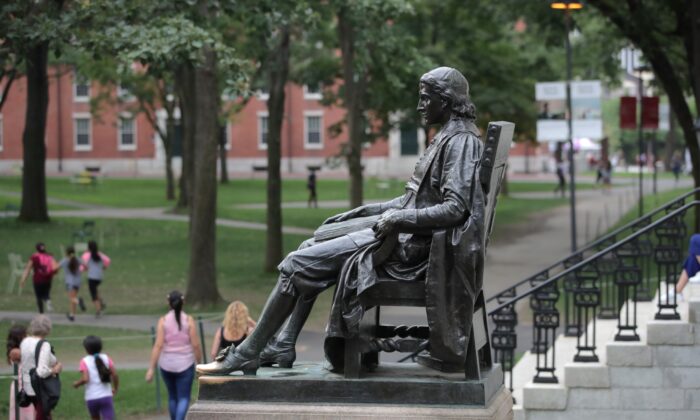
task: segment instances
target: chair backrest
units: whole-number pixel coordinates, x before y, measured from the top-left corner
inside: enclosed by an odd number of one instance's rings
[[[487,246],[494,224],[495,209],[500,188],[506,172],[508,155],[514,131],[514,124],[509,122],[502,121],[490,122],[487,131],[484,141],[484,150],[480,162],[480,179],[484,193],[486,197],[484,220],[486,226],[484,238],[486,247]]]

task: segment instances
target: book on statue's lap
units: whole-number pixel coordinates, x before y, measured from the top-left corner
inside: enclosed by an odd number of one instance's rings
[[[373,227],[377,222],[380,216],[376,214],[375,216],[359,217],[340,222],[336,222],[322,225],[314,232],[314,239],[317,241],[324,241],[332,239],[354,232]]]

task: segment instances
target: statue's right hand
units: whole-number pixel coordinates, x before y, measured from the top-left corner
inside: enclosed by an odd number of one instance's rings
[[[361,216],[365,207],[361,206],[356,208],[330,217],[323,222],[324,225],[327,224],[345,221],[354,218]]]

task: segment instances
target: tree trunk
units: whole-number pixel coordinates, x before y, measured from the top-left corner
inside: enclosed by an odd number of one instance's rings
[[[182,134],[181,157],[182,165],[179,186],[180,191],[176,208],[181,209],[185,209],[189,207],[191,203],[192,183],[192,176],[194,164],[194,135],[196,132],[195,128],[188,129],[188,125],[194,125],[193,117],[196,110],[194,106],[194,100],[195,90],[193,78],[193,67],[189,64],[184,64],[176,70],[176,86],[178,94],[181,113]]]
[[[169,111],[166,122],[166,130],[165,137],[162,139],[165,155],[166,183],[166,200],[175,200],[175,185],[172,167],[172,151],[173,139],[175,131],[175,120],[173,115]]]
[[[190,191],[190,261],[188,282],[186,295],[190,304],[197,306],[217,303],[222,300],[217,288],[216,275],[216,214],[217,192],[216,166],[219,137],[218,113],[219,103],[218,98],[219,92],[216,67],[216,55],[209,47],[203,47],[203,62],[192,69],[189,87],[194,88],[193,103],[184,108],[192,112],[186,116],[185,137],[190,137],[194,140],[193,153],[192,187]]]
[[[267,231],[266,254],[264,269],[268,272],[275,272],[282,257],[282,221],[281,198],[281,137],[284,114],[285,92],[285,86],[288,79],[290,46],[290,29],[287,25],[280,30],[278,35],[279,39],[276,48],[272,51],[268,60],[269,88],[269,97],[267,102],[269,119],[268,126],[268,132],[267,153],[268,157],[267,168]]]
[[[27,50],[26,58],[27,96],[27,105],[25,117],[25,126],[23,134],[23,162],[22,185],[22,199],[19,219],[28,222],[45,222],[49,221],[47,206],[45,165],[46,154],[45,137],[48,100],[48,86],[47,67],[49,42],[45,41]]]
[[[366,88],[366,72],[357,73],[355,67],[355,34],[352,22],[347,7],[341,7],[338,13],[338,29],[342,58],[342,68],[344,83],[344,104],[347,112],[346,116],[348,129],[348,146],[346,156],[350,177],[349,193],[350,197],[350,207],[354,208],[363,204],[363,186],[362,147],[364,136],[364,109],[362,101]]]

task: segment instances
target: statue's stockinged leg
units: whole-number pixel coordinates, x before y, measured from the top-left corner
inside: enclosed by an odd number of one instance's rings
[[[283,368],[291,368],[296,358],[295,345],[299,335],[310,313],[317,296],[306,298],[302,296],[298,300],[291,315],[278,335],[272,339],[264,349],[260,356],[260,364],[263,366],[272,366],[274,363]]]
[[[270,339],[279,329],[294,308],[297,297],[290,294],[280,293],[279,285],[271,294],[268,299],[254,331],[234,351],[229,351],[225,358],[222,362],[214,362],[197,366],[197,372],[201,374],[218,375],[226,375],[235,371],[241,371],[247,375],[255,375],[260,364],[259,357],[261,352]]]

